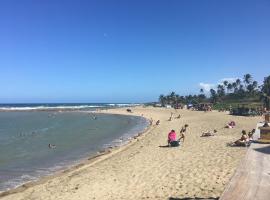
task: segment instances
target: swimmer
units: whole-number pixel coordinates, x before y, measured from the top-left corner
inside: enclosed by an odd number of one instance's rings
[[[56,148],[56,145],[52,144],[49,144],[48,147],[52,149]]]

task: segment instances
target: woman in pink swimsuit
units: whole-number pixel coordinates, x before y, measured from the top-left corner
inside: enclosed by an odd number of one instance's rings
[[[169,146],[172,141],[176,141],[177,140],[176,135],[176,134],[175,130],[171,130],[171,132],[169,132],[168,137],[168,144]]]

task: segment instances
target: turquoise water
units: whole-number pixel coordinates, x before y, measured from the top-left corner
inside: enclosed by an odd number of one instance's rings
[[[21,111],[19,112],[0,112],[0,192],[17,186],[28,181],[35,180],[41,176],[47,175],[71,165],[75,164],[82,159],[90,156],[100,150],[109,146],[114,146],[122,144],[135,134],[144,130],[148,123],[144,118],[132,116],[113,115],[101,114],[96,114],[96,120],[93,115],[86,112],[74,112],[30,111]],[[49,148],[47,144],[53,144],[57,148]]]

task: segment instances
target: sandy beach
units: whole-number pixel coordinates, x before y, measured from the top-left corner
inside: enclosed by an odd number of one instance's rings
[[[224,112],[211,111],[206,113],[198,111],[178,110],[161,108],[145,107],[131,108],[133,113],[127,113],[125,108],[121,108],[101,111],[105,113],[124,114],[143,116],[149,119],[160,120],[160,125],[156,126],[155,123],[143,134],[138,137],[133,139],[130,143],[122,147],[111,149],[110,152],[96,158],[87,161],[79,166],[72,169],[41,180],[1,194],[1,199],[6,200],[19,200],[42,199],[47,200],[51,199],[55,200],[112,199],[168,199],[199,198],[216,198],[220,196],[231,178],[240,162],[244,158],[247,148],[245,147],[230,147],[227,144],[239,138],[243,129],[249,131],[257,126],[255,124],[263,119],[259,117],[249,117],[231,116]],[[178,147],[172,148],[164,147],[167,143],[167,134],[171,129],[175,129],[179,137],[179,131],[184,124],[189,124],[187,131],[185,142]],[[200,137],[203,132],[208,130],[213,131],[215,128],[218,132],[214,136],[208,137]],[[230,129],[224,129],[225,124],[232,120],[236,121],[236,128]],[[171,112],[175,113],[172,121],[168,121]],[[176,118],[180,113],[182,118],[176,120]]]

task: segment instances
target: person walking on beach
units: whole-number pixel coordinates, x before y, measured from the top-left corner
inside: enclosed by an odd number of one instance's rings
[[[172,111],[168,121],[172,121],[173,117],[173,113]]]
[[[180,132],[180,136],[179,141],[182,139],[184,143],[185,138],[185,134],[188,126],[188,124],[185,124],[181,129]]]

